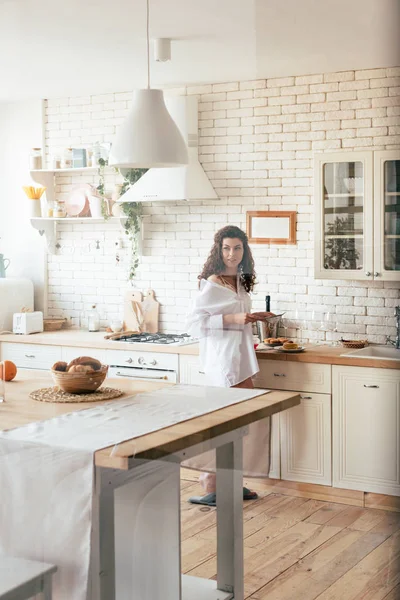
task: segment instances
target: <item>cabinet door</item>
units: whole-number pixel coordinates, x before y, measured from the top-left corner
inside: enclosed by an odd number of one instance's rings
[[[325,394],[302,394],[301,404],[285,411],[280,414],[281,460],[281,478],[285,480],[328,485],[332,485],[331,466],[331,395]]]
[[[179,355],[179,382],[181,383],[193,385],[206,385],[206,381],[205,374],[201,370],[199,357],[194,355]]]
[[[315,211],[315,277],[329,279],[351,279],[366,280],[373,279],[373,227],[372,223],[373,213],[372,180],[373,175],[372,162],[372,152],[339,152],[318,154],[315,158],[315,191],[314,195]]]
[[[383,151],[374,153],[374,279],[400,281],[400,151]]]
[[[389,369],[337,366],[333,366],[333,485],[337,487],[393,495],[400,495],[400,371]]]
[[[10,343],[6,342],[1,344],[1,360],[9,360],[15,363],[17,367],[44,370],[50,369],[53,364],[61,359],[61,347],[57,346],[17,343]]]
[[[272,360],[260,360],[259,364],[260,370],[255,379],[255,386],[261,388],[283,390],[289,390],[331,394],[331,366],[322,364]]]

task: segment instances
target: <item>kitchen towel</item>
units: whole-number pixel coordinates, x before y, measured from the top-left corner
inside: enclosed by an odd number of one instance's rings
[[[97,450],[120,443],[255,397],[267,392],[266,390],[226,389],[207,387],[179,385],[110,402],[86,410],[74,412],[0,433],[0,553],[57,564],[58,570],[54,578],[54,600],[87,600],[94,474],[94,454]]]

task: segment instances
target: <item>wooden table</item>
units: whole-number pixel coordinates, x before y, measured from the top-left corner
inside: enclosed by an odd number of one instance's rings
[[[299,404],[301,398],[297,393],[275,391],[119,444],[117,448],[105,448],[95,453],[96,468],[93,513],[91,573],[88,600],[109,600],[131,598],[133,588],[136,597],[154,600],[230,600],[243,600],[242,440],[249,424]],[[181,575],[180,553],[180,462],[211,449],[216,449],[217,479],[217,582]],[[20,369],[17,380],[6,384],[6,402],[0,405],[0,428],[7,429],[52,418],[58,415],[94,407],[98,403],[60,404],[39,403],[29,398],[31,390],[52,385],[50,374]],[[126,396],[162,388],[169,384],[141,381],[109,380],[106,384],[122,389]]]

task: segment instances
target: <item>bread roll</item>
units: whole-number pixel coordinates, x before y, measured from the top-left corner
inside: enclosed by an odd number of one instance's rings
[[[66,362],[62,361],[58,361],[52,366],[52,370],[60,371],[62,372],[66,372],[68,368],[68,364]]]
[[[87,365],[74,365],[68,369],[68,373],[86,373],[86,374],[95,372],[93,368],[91,366]]]
[[[283,349],[287,350],[291,350],[298,349],[298,344],[293,342],[285,342],[283,345]]]
[[[93,370],[97,371],[101,369],[101,362],[96,359],[91,357],[83,356],[72,360],[68,365],[67,371],[68,370],[69,372],[72,366],[79,365],[88,366],[92,367]]]

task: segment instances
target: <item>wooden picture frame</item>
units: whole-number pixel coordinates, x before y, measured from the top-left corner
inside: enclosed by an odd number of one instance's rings
[[[275,244],[290,245],[296,244],[296,211],[248,211],[246,214],[246,226],[249,243],[256,244]]]

